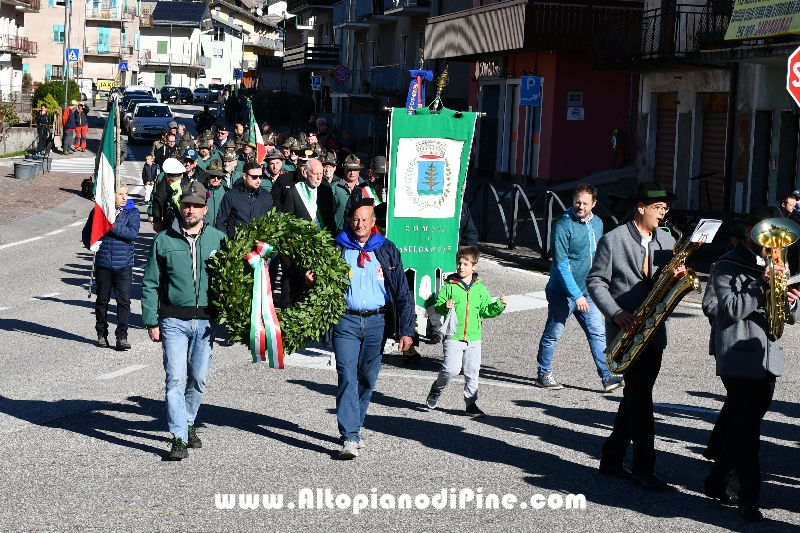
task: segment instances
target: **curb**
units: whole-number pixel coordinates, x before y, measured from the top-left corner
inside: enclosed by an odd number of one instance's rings
[[[79,217],[86,217],[94,205],[93,201],[77,196],[56,207],[0,227],[0,243],[7,243],[37,236],[43,233],[62,227],[65,222],[71,221]]]

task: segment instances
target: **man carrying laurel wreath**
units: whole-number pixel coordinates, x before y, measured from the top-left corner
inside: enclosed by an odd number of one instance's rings
[[[202,443],[195,430],[195,420],[204,393],[206,378],[211,362],[214,327],[210,300],[208,259],[220,249],[226,235],[213,227],[204,225],[203,218],[207,214],[206,189],[198,182],[192,182],[183,189],[180,199],[181,226],[179,230],[169,227],[154,238],[142,281],[142,319],[152,341],[162,342],[164,367],[166,374],[166,398],[168,425],[173,437],[167,460],[177,461],[189,457],[187,448],[202,448]]]
[[[669,233],[658,229],[669,210],[668,202],[675,200],[675,196],[666,192],[658,182],[644,182],[638,185],[636,195],[630,198],[637,203],[633,219],[606,234],[599,240],[594,261],[586,281],[589,294],[606,319],[606,339],[610,343],[622,329],[629,331],[635,328],[636,322],[633,313],[646,299],[663,268],[671,259],[675,240]],[[603,445],[599,471],[603,474],[631,480],[637,485],[649,490],[660,490],[668,485],[655,475],[654,423],[652,391],[660,369],[663,351],[667,344],[667,333],[665,325],[654,333],[651,341],[625,373],[625,385],[612,432]],[[633,442],[632,473],[623,467],[623,462],[628,445]],[[686,269],[683,265],[672,274],[678,279],[685,277]]]
[[[376,221],[372,199],[364,198],[353,205],[349,226],[337,236],[336,243],[342,250],[344,260],[350,265],[350,285],[345,293],[346,309],[339,322],[333,328],[333,341],[338,379],[336,407],[339,431],[344,442],[339,459],[354,459],[365,446],[360,433],[382,361],[382,348],[387,337],[399,338],[399,351],[405,351],[411,346],[415,319],[414,306],[399,251],[395,245],[378,232],[373,232]]]
[[[736,220],[747,228],[747,238],[717,262],[709,283],[716,297],[715,305],[707,305],[704,298],[704,311],[714,317],[714,345],[716,356],[716,374],[721,377],[727,395],[712,435],[722,435],[721,439],[712,437],[704,455],[715,462],[704,484],[704,494],[728,505],[738,505],[740,517],[750,521],[760,521],[764,518],[759,508],[761,477],[759,458],[760,424],[770,405],[778,376],[782,374],[784,367],[784,351],[779,341],[771,335],[765,306],[770,284],[770,269],[765,260],[767,250],[752,239],[752,227],[764,220],[772,219],[780,227],[781,213],[776,207],[760,205],[754,207],[748,215]],[[794,284],[785,293],[790,306],[786,323],[795,323],[794,309],[800,293]],[[740,488],[737,496],[729,486],[734,473],[738,479]],[[783,273],[784,267],[775,265],[775,274]]]

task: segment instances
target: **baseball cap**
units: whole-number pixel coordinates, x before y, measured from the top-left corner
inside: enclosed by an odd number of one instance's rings
[[[217,132],[227,132],[229,131],[226,125],[225,124],[221,124],[217,126]]]
[[[197,160],[198,156],[197,151],[191,148],[187,148],[184,152],[182,157],[184,158],[182,159],[190,159],[193,161]]]
[[[72,105],[76,105],[79,103],[75,100],[73,100],[69,103]]]
[[[170,129],[179,127],[176,121],[171,121],[168,125],[169,130]]]
[[[185,187],[182,191],[180,199],[180,203],[189,203],[202,205],[206,205],[206,201],[207,195],[205,187],[201,183],[194,181]]]

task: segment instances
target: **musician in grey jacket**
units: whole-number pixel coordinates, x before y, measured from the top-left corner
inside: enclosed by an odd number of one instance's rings
[[[669,209],[668,203],[677,197],[666,192],[657,182],[642,182],[632,200],[637,202],[633,219],[604,235],[599,241],[595,258],[586,281],[589,295],[606,319],[606,338],[609,346],[622,327],[628,331],[636,325],[633,313],[646,299],[662,270],[671,259],[675,240],[669,233],[658,228]],[[660,369],[663,351],[667,344],[666,323],[654,336],[650,344],[629,367],[625,374],[625,385],[612,432],[603,445],[599,471],[603,474],[631,480],[642,488],[656,490],[665,488],[667,484],[655,475],[654,424],[652,391]],[[623,467],[623,460],[631,441],[633,445],[633,468],[631,473]],[[685,276],[686,268],[682,266],[671,274],[679,279]]]
[[[705,455],[715,460],[710,476],[706,479],[704,489],[706,495],[730,505],[738,504],[741,517],[747,520],[760,521],[763,517],[758,507],[761,478],[758,456],[761,421],[769,407],[774,391],[776,379],[783,372],[784,354],[781,345],[770,333],[765,306],[770,274],[765,262],[766,249],[754,242],[751,235],[752,227],[763,220],[773,218],[780,220],[780,213],[776,207],[756,206],[747,217],[738,221],[747,226],[747,239],[721,258],[716,264],[711,282],[717,298],[714,326],[715,332],[716,372],[721,378],[728,393],[713,433],[725,432],[721,447],[713,450],[711,441]],[[793,325],[795,302],[800,296],[800,291],[793,287],[786,291],[791,310],[786,322]],[[735,470],[740,486],[738,497],[730,490],[730,481]],[[776,272],[782,271],[782,267],[776,266]]]

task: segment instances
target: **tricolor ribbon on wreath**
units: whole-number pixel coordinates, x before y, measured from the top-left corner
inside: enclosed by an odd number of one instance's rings
[[[249,346],[254,362],[267,362],[271,368],[284,368],[282,335],[273,300],[268,268],[268,260],[274,249],[271,245],[258,240],[255,250],[247,254],[246,259],[254,270],[253,289],[251,308],[251,321]]]

